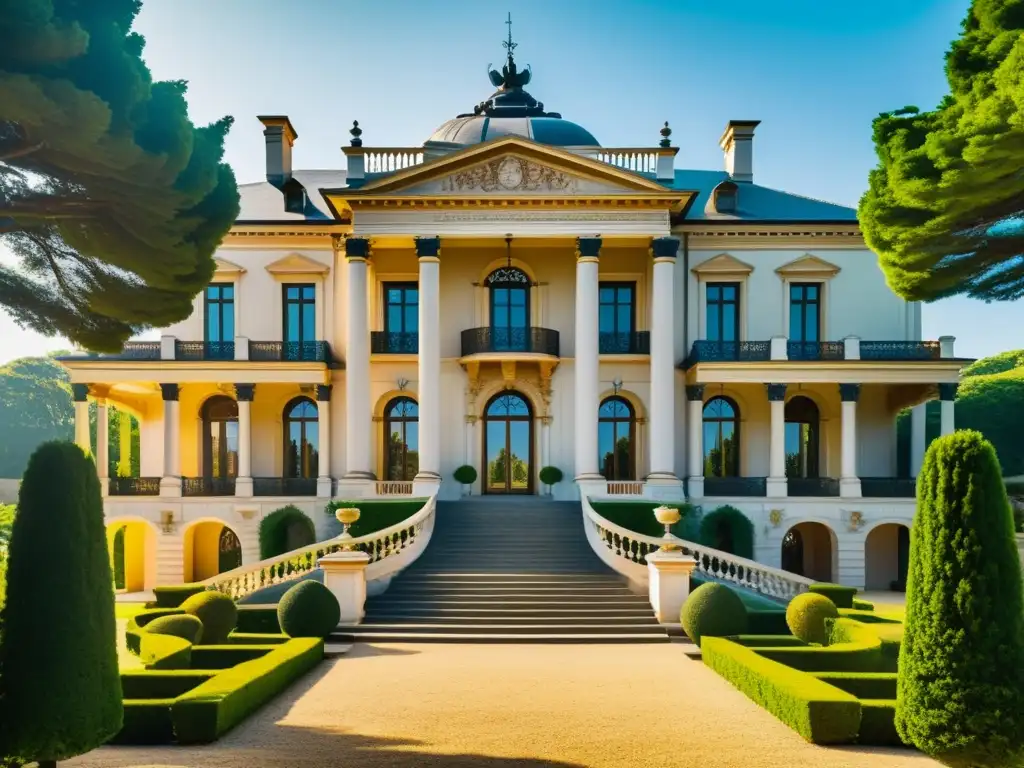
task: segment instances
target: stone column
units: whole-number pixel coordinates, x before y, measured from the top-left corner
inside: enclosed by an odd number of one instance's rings
[[[108,491],[109,483],[109,411],[106,397],[97,397],[97,427],[96,450],[96,466],[102,493],[105,497]]]
[[[368,239],[350,237],[345,242],[345,253],[347,258],[346,325],[346,351],[345,355],[346,377],[345,410],[347,467],[345,478],[371,480],[375,477],[371,467],[372,409],[370,399],[370,356],[367,299],[367,263],[370,256],[370,243]]]
[[[770,404],[770,435],[769,476],[766,482],[766,492],[768,497],[786,497],[788,492],[785,468],[785,406],[786,384],[770,384],[765,384]]]
[[[679,243],[678,238],[665,237],[652,239],[651,252],[653,259],[653,285],[652,316],[650,336],[650,473],[647,479],[647,486],[666,486],[667,493],[651,492],[652,497],[671,498],[676,492],[682,496],[682,485],[675,473],[675,432],[677,428],[675,413],[675,387],[676,365],[674,346],[675,320],[674,304],[675,282],[674,272]]]
[[[118,415],[118,424],[119,446],[118,476],[131,476],[132,472],[131,425],[131,417],[127,411],[119,410]]]
[[[429,484],[435,491],[441,482],[441,412],[440,295],[439,276],[440,254],[440,237],[418,237],[415,242],[419,268],[418,342],[418,358],[419,468],[414,482]]]
[[[689,471],[688,494],[690,498],[700,498],[704,496],[704,487],[703,468],[704,464],[703,449],[703,408],[704,384],[686,385],[686,394],[688,402],[687,424],[688,436],[688,467]]]
[[[80,383],[71,385],[74,403],[75,435],[75,443],[86,453],[92,456],[92,451],[89,418],[89,405],[88,400],[89,384]]]
[[[182,493],[180,466],[180,443],[179,388],[178,384],[160,384],[164,405],[163,423],[164,449],[163,463],[164,469],[160,484],[160,496],[180,497]]]
[[[552,418],[550,415],[540,416],[541,430],[541,468],[549,466],[551,461],[550,442],[550,434]],[[548,489],[553,495],[553,488]]]
[[[945,436],[951,434],[955,431],[955,409],[954,402],[957,394],[958,384],[954,383],[938,384],[940,397],[941,409],[940,435]]]
[[[330,498],[333,494],[333,485],[331,467],[330,441],[331,437],[330,424],[330,401],[332,390],[332,385],[317,385],[318,424],[318,463],[317,496],[321,498]]]
[[[238,413],[238,465],[235,486],[235,496],[244,498],[253,497],[253,483],[251,467],[251,404],[254,398],[255,390],[255,384],[235,384]]]
[[[911,440],[910,471],[911,477],[917,477],[920,473],[923,463],[926,446],[926,402],[911,408]]]
[[[601,237],[579,237],[577,241],[576,255],[575,340],[574,374],[575,378],[575,460],[577,481],[602,481],[598,463],[598,414],[600,398],[599,365],[599,259],[602,242]]]
[[[860,384],[846,383],[839,385],[841,403],[841,463],[840,496],[846,498],[859,498],[861,494],[861,486],[857,471],[857,403],[860,392]]]

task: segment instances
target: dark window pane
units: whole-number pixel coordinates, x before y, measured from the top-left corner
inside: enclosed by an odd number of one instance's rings
[[[737,331],[735,321],[735,313],[728,310],[733,308],[727,308],[723,315],[722,338],[723,341],[737,341]]]
[[[615,298],[615,289],[610,287],[600,287],[600,303],[613,303]]]
[[[737,291],[735,286],[726,286],[722,288],[723,298],[729,301],[735,301],[737,296]]]
[[[632,309],[631,305],[620,305],[618,309],[617,326],[616,330],[620,333],[627,333],[632,331]]]
[[[707,304],[707,338],[712,341],[722,341],[721,334],[720,304]]]
[[[720,300],[721,296],[721,290],[719,286],[709,284],[707,287],[707,297],[708,301],[716,301]]]
[[[405,309],[405,325],[403,330],[407,332],[416,332],[418,329],[418,307],[414,305],[410,306],[407,305]]]
[[[802,319],[802,313],[803,305],[798,303],[791,303],[790,308],[790,322],[789,339],[796,341],[801,341],[805,340],[804,335]]]
[[[606,333],[613,333],[615,330],[615,324],[614,305],[604,304],[599,307],[599,332]]]
[[[302,341],[308,341],[315,340],[315,306],[311,304],[303,304],[302,331]]]

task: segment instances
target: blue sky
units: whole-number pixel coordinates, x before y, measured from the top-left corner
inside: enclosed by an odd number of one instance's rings
[[[761,184],[855,207],[874,161],[870,122],[877,113],[911,104],[929,109],[946,93],[942,58],[968,7],[967,0],[862,0],[858,3],[746,0],[521,0],[515,4],[456,0],[146,0],[135,27],[147,38],[145,57],[156,79],[187,79],[192,120],[206,123],[229,113],[236,118],[226,150],[240,182],[259,181],[264,171],[263,136],[256,114],[289,114],[299,135],[293,155],[296,168],[344,167],[341,147],[353,119],[359,119],[367,146],[418,146],[445,120],[469,109],[491,93],[485,66],[502,62],[505,14],[511,9],[518,62],[534,67],[530,91],[550,109],[586,127],[606,146],[652,146],[665,119],[671,123],[679,167],[720,168],[723,162],[717,141],[728,119],[761,119],[755,142],[755,178]],[[957,335],[959,353],[978,357],[1022,345],[1012,332],[1024,322],[1024,303],[990,304],[958,298],[924,307],[924,336]],[[20,330],[0,314],[0,360],[67,345]]]

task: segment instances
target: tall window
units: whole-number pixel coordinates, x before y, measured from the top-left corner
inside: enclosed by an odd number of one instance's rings
[[[384,413],[385,463],[385,479],[391,481],[412,481],[418,472],[418,404],[409,397],[398,397],[388,403]]]
[[[624,398],[616,396],[608,398],[601,403],[599,411],[598,455],[602,474],[606,480],[635,480],[635,413],[630,403]]]
[[[739,409],[731,399],[724,397],[714,397],[705,404],[703,411],[704,475],[712,477],[733,477],[739,475]]]
[[[795,283],[790,285],[790,319],[789,340],[796,341],[816,342],[820,340],[821,320],[821,303],[820,299],[821,283]]]
[[[238,403],[230,397],[219,395],[208,399],[202,407],[203,437],[203,477],[220,478],[232,478],[237,476],[239,439],[238,430]]]
[[[706,288],[706,338],[711,341],[734,342],[739,340],[740,311],[739,298],[739,291],[740,287],[738,283],[707,283]]]
[[[209,342],[234,342],[235,335],[234,322],[234,283],[214,283],[207,286],[205,293],[205,318],[204,341]]]
[[[284,409],[284,476],[294,478],[316,478],[318,474],[318,413],[316,404],[307,397],[299,397],[289,402]]]
[[[513,267],[503,267],[492,272],[487,279],[490,295],[492,350],[497,351],[511,351],[528,349],[530,321],[530,279],[521,269]]]
[[[283,341],[288,342],[316,341],[315,303],[315,284],[285,284],[283,288],[284,294],[284,326]]]
[[[600,351],[607,354],[629,353],[632,333],[635,327],[635,283],[601,282],[599,289],[599,317]]]
[[[819,476],[819,412],[815,403],[807,397],[797,396],[785,404],[785,430],[786,476],[790,478],[815,478]]]
[[[414,333],[418,331],[418,285],[414,283],[386,283],[384,287],[385,299],[384,328],[387,333]]]

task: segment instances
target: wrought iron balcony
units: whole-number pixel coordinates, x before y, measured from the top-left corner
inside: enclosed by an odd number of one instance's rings
[[[253,496],[316,496],[317,478],[277,477],[253,477]]]
[[[787,356],[790,361],[836,361],[845,359],[845,344],[841,341],[787,341]]]
[[[599,354],[629,354],[650,355],[650,331],[635,331],[622,333],[599,333]]]
[[[788,478],[787,485],[788,496],[793,497],[839,497],[839,480],[835,478],[823,478]]]
[[[333,363],[329,345],[323,341],[249,341],[249,357],[250,361],[315,362]]]
[[[182,477],[182,495],[186,497],[229,496],[233,496],[235,492],[235,478],[211,477]]]
[[[175,360],[184,361],[212,361],[235,360],[235,345],[233,341],[187,341],[175,340]]]
[[[161,477],[110,477],[108,487],[108,493],[112,496],[159,496]]]
[[[861,497],[880,498],[914,498],[916,494],[916,478],[867,477],[861,477]]]
[[[716,362],[747,362],[768,361],[770,357],[770,341],[723,341],[699,340],[694,342],[690,354],[684,363],[684,367],[688,368],[697,363]]]
[[[371,354],[418,354],[418,332],[396,332],[375,331],[371,333]]]
[[[860,358],[864,360],[887,361],[929,360],[937,360],[941,358],[941,347],[939,341],[860,341]]]
[[[760,477],[723,477],[705,476],[704,481],[704,496],[766,497],[766,478]]]
[[[498,328],[485,327],[463,330],[461,336],[462,356],[485,353],[517,352],[542,354],[559,357],[559,333],[555,330],[537,327],[525,328]]]

